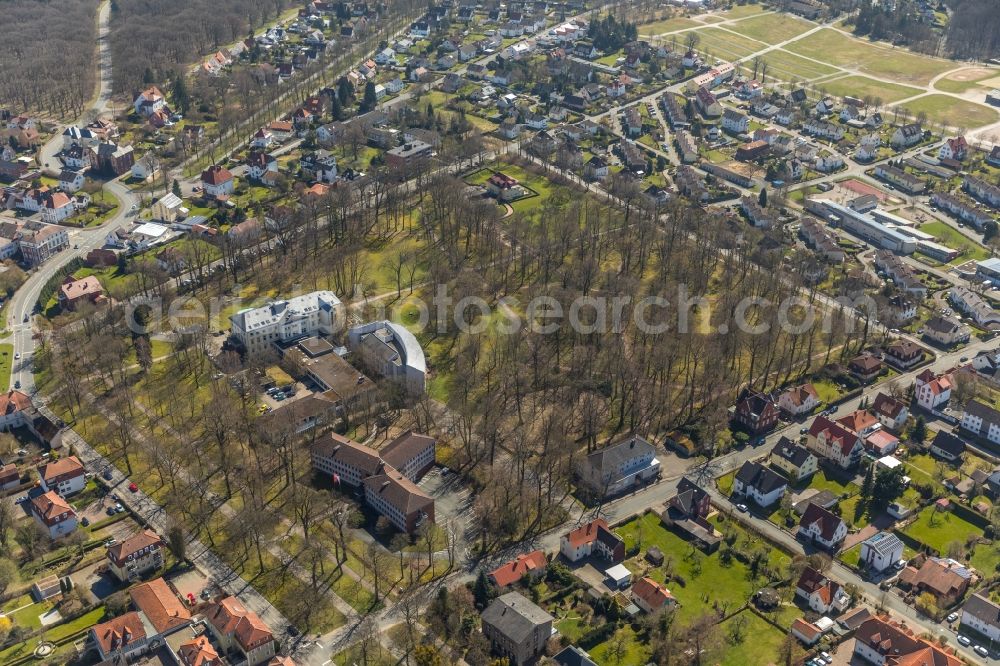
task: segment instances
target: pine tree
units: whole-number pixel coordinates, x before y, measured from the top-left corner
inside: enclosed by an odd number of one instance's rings
[[[361,112],[367,112],[373,110],[377,104],[377,99],[374,81],[369,80],[366,85],[363,99],[361,107]]]
[[[340,121],[344,118],[343,108],[340,102],[338,94],[331,97],[331,106],[330,110],[331,116],[334,121]]]
[[[180,185],[177,179],[174,179],[172,185],[171,191],[175,196],[180,197],[182,196],[182,193]]]
[[[494,597],[494,591],[484,569],[480,569],[474,584],[473,593],[476,607],[480,610],[484,609]]]
[[[923,416],[918,416],[911,432],[911,439],[922,444],[926,438],[926,425]]]
[[[183,75],[177,75],[175,78],[172,92],[175,106],[181,113],[186,114],[190,106],[191,102],[185,79]]]
[[[767,192],[766,188],[762,188],[758,198],[758,202],[761,207],[767,207]]]
[[[869,464],[866,471],[864,481],[860,493],[862,503],[867,503],[871,498],[874,484],[873,465]]]

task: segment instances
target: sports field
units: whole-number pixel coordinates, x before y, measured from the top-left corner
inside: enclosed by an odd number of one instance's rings
[[[925,113],[929,121],[947,124],[952,127],[974,128],[993,123],[1000,119],[996,110],[990,107],[941,94],[931,94],[907,102],[903,105],[911,115]]]
[[[852,75],[823,82],[820,87],[828,93],[835,96],[841,97],[845,95],[863,99],[867,96],[880,99],[887,104],[923,93],[924,89],[897,84],[892,84],[861,76]]]
[[[978,88],[983,91],[988,91],[994,88],[1000,87],[1000,68],[970,67],[950,73],[933,84],[935,88],[944,92],[961,93]]]
[[[956,67],[956,63],[917,54],[851,37],[830,28],[825,28],[789,44],[785,48],[790,51],[841,67],[856,69],[867,74],[900,83],[927,85],[934,76]]]
[[[772,45],[791,39],[813,28],[815,24],[809,22],[787,14],[769,14],[749,18],[727,26],[728,29],[759,41]]]

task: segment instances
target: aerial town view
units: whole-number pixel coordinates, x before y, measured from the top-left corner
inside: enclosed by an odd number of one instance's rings
[[[947,666],[1000,665],[1000,0],[5,0],[0,44],[0,666]]]

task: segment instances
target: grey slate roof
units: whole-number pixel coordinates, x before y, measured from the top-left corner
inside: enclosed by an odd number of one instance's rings
[[[610,445],[592,453],[587,458],[588,463],[594,470],[602,473],[606,470],[616,470],[624,462],[641,455],[655,455],[655,447],[643,438],[638,436],[634,436],[618,443]]]
[[[964,606],[963,611],[991,626],[996,627],[1000,627],[1000,606],[977,593],[968,598]]]
[[[492,626],[500,633],[516,644],[522,644],[537,627],[553,621],[553,617],[528,599],[516,592],[510,592],[495,599],[482,613],[482,620]]]
[[[801,467],[811,454],[806,448],[792,441],[783,435],[772,449],[772,454],[784,459],[797,467]]]
[[[752,461],[747,461],[739,471],[735,477],[747,486],[756,488],[761,494],[767,494],[780,487],[787,486],[787,479],[760,464]]]

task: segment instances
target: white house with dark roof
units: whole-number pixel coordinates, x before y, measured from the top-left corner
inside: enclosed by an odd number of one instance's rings
[[[794,442],[786,437],[782,436],[771,451],[768,462],[772,465],[782,470],[792,480],[797,482],[809,477],[818,470],[818,458],[805,447]]]
[[[902,559],[904,546],[901,540],[892,532],[883,531],[876,534],[861,543],[859,566],[875,571],[881,572],[893,566]]]
[[[746,497],[762,507],[768,507],[780,500],[787,488],[787,479],[757,462],[751,461],[746,461],[734,477],[732,488],[732,497]]]
[[[960,627],[968,627],[976,632],[985,636],[992,641],[1000,641],[1000,605],[979,592],[970,596],[963,606],[960,618]]]
[[[885,428],[898,432],[904,427],[909,415],[908,409],[905,403],[879,391],[869,410],[879,421]]]
[[[850,602],[850,598],[840,584],[829,578],[819,571],[811,567],[805,567],[796,585],[795,596],[801,599],[815,612],[823,614],[834,612],[841,612],[846,609]]]
[[[941,459],[951,462],[959,461],[966,448],[966,444],[962,439],[951,433],[942,430],[938,431],[931,443],[930,448],[931,453]]]
[[[810,503],[800,520],[799,529],[797,536],[801,539],[811,541],[831,551],[837,551],[848,533],[847,525],[841,518],[816,504]]]
[[[633,436],[629,438],[602,448],[589,454],[581,463],[578,469],[580,480],[591,491],[603,497],[617,494],[637,485],[655,478],[660,472],[660,463],[656,456],[656,447],[640,436]]]

